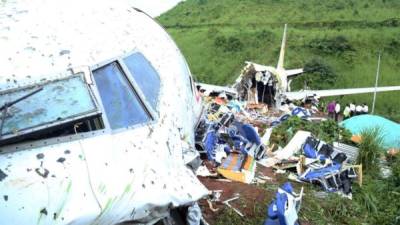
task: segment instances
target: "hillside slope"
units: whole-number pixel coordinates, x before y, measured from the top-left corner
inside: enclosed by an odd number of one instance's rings
[[[400,14],[400,0],[366,0],[362,1],[350,0],[323,1],[313,0],[187,0],[165,14],[161,15],[158,19],[167,29],[183,52],[189,63],[192,72],[199,81],[217,84],[227,84],[232,83],[239,73],[245,61],[252,61],[263,64],[276,65],[278,57],[284,23],[288,23],[288,35],[285,67],[290,69],[300,67],[315,59],[332,68],[337,75],[336,81],[332,84],[327,83],[322,79],[307,84],[313,88],[338,88],[374,86],[378,52],[382,52],[381,74],[378,85],[400,85]],[[378,94],[376,112],[400,121],[400,92]],[[339,98],[342,103],[353,101],[360,103],[366,102],[371,106],[372,94],[361,95]],[[296,80],[293,86],[299,88],[303,87],[304,81],[311,79],[302,77]]]

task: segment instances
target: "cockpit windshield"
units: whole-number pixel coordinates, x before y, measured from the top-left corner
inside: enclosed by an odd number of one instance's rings
[[[107,116],[111,129],[115,129],[124,128],[143,123],[151,120],[150,116],[141,102],[137,94],[132,87],[117,62],[113,62],[93,71],[93,76],[95,80],[105,112]]]
[[[144,55],[139,52],[135,52],[127,57],[123,60],[129,71],[131,75],[145,96],[147,100],[151,105],[156,112],[158,104],[158,98],[160,90],[160,78],[158,74],[154,68],[150,63],[144,56]]]

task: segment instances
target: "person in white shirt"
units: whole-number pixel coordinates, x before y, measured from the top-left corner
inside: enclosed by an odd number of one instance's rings
[[[368,109],[369,111],[368,106],[365,102],[363,105],[363,108],[362,113],[364,114],[368,114]]]
[[[346,119],[350,117],[350,113],[351,111],[348,103],[345,107],[344,111],[343,112],[344,119]]]
[[[356,107],[355,104],[352,103],[351,102],[349,106],[350,110],[350,117],[354,116],[355,114]]]
[[[357,105],[356,108],[355,112],[356,110],[356,115],[360,115],[362,113],[363,109],[364,108],[360,105]]]
[[[337,123],[341,109],[341,107],[339,103],[340,102],[336,102],[335,109],[335,120]]]

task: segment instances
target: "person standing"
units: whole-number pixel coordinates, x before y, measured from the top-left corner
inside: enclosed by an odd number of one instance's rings
[[[332,119],[334,119],[335,107],[335,103],[336,105],[335,101],[330,102],[327,106],[328,116],[328,117]]]
[[[356,107],[354,103],[353,105],[352,101],[349,106],[350,110],[350,117],[354,116],[355,114]]]
[[[336,102],[335,107],[335,121],[338,122],[339,117],[341,109],[341,107],[339,103],[340,102]]]
[[[368,106],[365,102],[363,105],[363,108],[362,113],[364,114],[368,114],[368,109],[369,111]]]
[[[356,115],[361,115],[362,111],[363,111],[363,107],[361,105],[357,105],[356,108]]]
[[[349,104],[346,104],[346,105],[343,112],[344,120],[349,118],[350,116],[351,111],[350,108]]]

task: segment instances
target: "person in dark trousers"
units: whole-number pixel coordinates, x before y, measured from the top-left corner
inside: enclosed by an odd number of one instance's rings
[[[335,107],[335,121],[338,122],[340,113],[341,111],[341,107],[339,103],[340,102],[336,102]]]
[[[350,117],[353,117],[355,114],[356,107],[354,103],[351,102],[349,105],[350,111]]]
[[[363,114],[368,114],[368,109],[369,111],[368,107],[369,106],[365,103],[364,102],[362,108],[363,106],[362,113]]]

